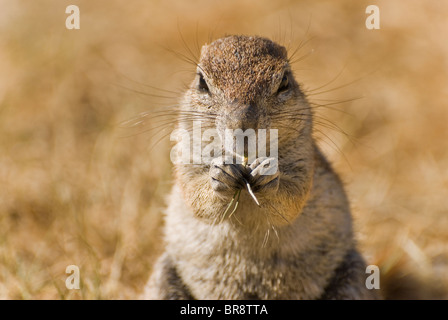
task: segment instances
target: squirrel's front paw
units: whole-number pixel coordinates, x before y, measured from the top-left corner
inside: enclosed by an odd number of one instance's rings
[[[216,158],[211,161],[210,169],[209,173],[210,177],[210,181],[212,189],[219,195],[226,198],[234,196],[236,191],[241,189],[245,187],[245,177],[247,169],[241,164],[227,164],[220,158]]]
[[[257,193],[264,197],[276,193],[279,187],[279,179],[278,160],[272,157],[268,158],[266,157],[262,157],[255,160],[250,166],[250,180],[249,182],[254,193]]]

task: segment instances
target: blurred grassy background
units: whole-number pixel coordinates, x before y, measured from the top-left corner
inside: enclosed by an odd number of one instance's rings
[[[164,198],[172,182],[168,139],[150,148],[157,141],[153,131],[125,138],[118,124],[142,112],[176,104],[178,95],[149,87],[180,93],[193,76],[194,68],[169,50],[188,55],[182,36],[193,52],[210,39],[229,34],[258,34],[277,40],[292,50],[305,40],[310,40],[296,55],[307,57],[294,64],[296,78],[303,84],[316,108],[317,114],[340,127],[348,136],[322,123],[315,135],[345,182],[351,200],[359,244],[369,262],[380,266],[382,275],[381,289],[387,298],[448,299],[448,144],[447,129],[448,4],[436,0],[384,1],[162,1],[50,1],[0,0],[0,191],[0,299],[98,299],[135,298],[142,288],[161,249],[161,214],[165,205]],[[365,7],[377,4],[381,11],[381,30],[365,29]],[[65,289],[65,267],[72,264],[80,266],[81,290]],[[81,30],[67,30],[65,8],[71,4],[79,5],[81,13]],[[334,101],[351,100],[338,104],[330,104]]]

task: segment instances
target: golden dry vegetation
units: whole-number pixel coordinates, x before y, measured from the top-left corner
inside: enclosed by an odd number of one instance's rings
[[[226,34],[258,34],[277,40],[292,50],[308,40],[295,56],[302,58],[294,64],[295,74],[306,90],[317,114],[316,136],[344,181],[351,200],[359,244],[370,264],[380,265],[382,277],[381,289],[387,298],[448,299],[448,40],[448,4],[437,0],[355,1],[126,1],[38,1],[0,0],[0,13],[0,299],[102,299],[136,298],[151,271],[151,265],[161,250],[164,198],[172,183],[169,139],[157,140],[169,132],[150,123],[140,127],[139,134],[119,127],[120,123],[143,112],[175,105],[178,97],[193,76],[194,67],[181,59],[197,53],[201,44]],[[381,11],[381,30],[367,30],[365,8],[370,4],[377,4]],[[81,30],[67,30],[65,7],[70,4],[78,5],[81,12]],[[80,267],[81,290],[67,290],[65,268],[72,263]]]

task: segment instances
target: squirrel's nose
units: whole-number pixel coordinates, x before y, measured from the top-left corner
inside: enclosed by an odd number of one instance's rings
[[[231,109],[228,113],[226,117],[226,127],[229,129],[241,129],[244,131],[248,129],[252,129],[257,130],[258,128],[259,117],[256,105],[252,104],[247,104],[243,105],[239,104],[234,104]]]

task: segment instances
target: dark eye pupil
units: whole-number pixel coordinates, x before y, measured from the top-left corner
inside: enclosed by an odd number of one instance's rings
[[[205,80],[202,74],[199,74],[199,82],[198,87],[200,90],[207,91],[208,93],[209,89]]]
[[[289,81],[287,75],[284,75],[278,89],[278,93],[285,91],[289,88]]]

